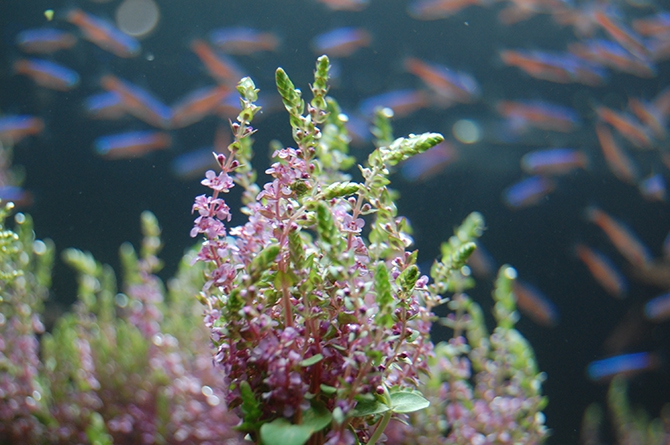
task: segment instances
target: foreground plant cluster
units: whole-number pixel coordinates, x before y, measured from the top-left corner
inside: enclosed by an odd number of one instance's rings
[[[380,110],[373,125],[376,147],[354,179],[349,171],[355,162],[348,154],[345,119],[335,101],[327,95],[328,58],[318,60],[308,105],[281,67],[276,74],[277,87],[289,115],[295,148],[276,146],[267,184],[259,188],[251,162],[256,90],[251,78],[240,81],[241,113],[231,126],[235,138],[226,154],[216,154],[220,172],[209,171],[202,182],[211,192],[195,198],[193,236],[203,239],[197,250],[187,254],[177,275],[165,286],[155,274],[160,270],[160,228],[151,213],[142,214],[144,238],[139,254],[128,244],[121,247],[123,278],[119,293],[114,272],[78,250],[65,250],[64,259],[79,273],[79,299],[72,311],[59,319],[51,332],[45,334],[40,316],[50,283],[54,246],[35,239],[28,216],[17,213],[13,231],[4,227],[11,205],[3,208],[0,220],[0,443],[250,443],[270,445],[334,444],[540,444],[547,436],[542,410],[546,404],[532,348],[514,327],[517,317],[512,289],[515,272],[510,266],[501,267],[494,291],[496,328],[489,335],[480,307],[463,292],[473,284],[461,271],[485,225],[480,214],[472,213],[445,244],[428,277],[419,270],[407,220],[397,215],[396,193],[387,187],[393,166],[442,142],[442,135],[430,133],[393,139],[388,116]],[[445,343],[431,343],[430,328],[438,320],[432,310],[447,303],[450,315],[439,321],[453,330],[453,338]],[[244,224],[228,227],[233,215],[223,197],[236,185],[242,189]]]

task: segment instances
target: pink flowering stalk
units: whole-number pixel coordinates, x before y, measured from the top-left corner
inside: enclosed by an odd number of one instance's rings
[[[511,283],[517,274],[510,266],[502,266],[494,290],[496,329],[488,335],[481,308],[463,293],[456,294],[448,304],[452,312],[441,322],[454,330],[453,339],[435,345],[435,355],[430,360],[431,377],[425,380],[426,389],[423,394],[432,402],[428,410],[413,414],[409,427],[401,424],[392,424],[393,444],[406,445],[538,445],[544,442],[548,434],[543,413],[547,400],[540,393],[545,374],[538,371],[532,348],[514,327],[517,317]],[[437,262],[432,271],[437,283],[444,263]],[[431,291],[437,292],[439,285],[430,285]]]
[[[215,444],[243,444],[242,435],[233,428],[239,421],[226,407],[220,374],[212,366],[209,333],[202,323],[201,308],[194,304],[192,297],[202,286],[202,267],[193,267],[187,259],[169,285],[170,297],[166,302],[164,286],[154,273],[161,267],[156,255],[161,246],[158,226],[152,214],[145,212],[142,217],[145,235],[140,257],[128,243],[121,250],[125,272],[123,293],[117,293],[115,275],[109,266],[101,266],[91,255],[72,249],[66,251],[65,259],[79,271],[78,300],[71,312],[60,317],[50,332],[45,332],[40,319],[43,301],[47,297],[54,249],[51,243],[36,240],[29,217],[20,213],[15,216],[14,231],[5,228],[5,220],[11,208],[10,204],[0,208],[0,444]]]
[[[198,215],[191,235],[205,237],[197,259],[209,265],[201,298],[207,308],[205,321],[217,350],[214,360],[227,380],[225,390],[227,402],[243,420],[239,427],[255,443],[272,445],[377,443],[393,415],[425,408],[429,403],[418,393],[420,376],[425,373],[432,350],[429,334],[432,307],[440,302],[427,291],[427,276],[420,276],[415,253],[406,250],[411,243],[405,219],[398,218],[388,185],[389,167],[442,141],[441,135],[429,134],[400,138],[376,149],[369,157],[367,167],[360,167],[363,183],[354,182],[340,170],[351,163],[344,149],[343,122],[332,99],[326,97],[329,62],[325,55],[318,60],[311,104],[306,106],[283,69],[277,69],[277,85],[289,115],[296,147],[279,148],[272,154],[275,161],[266,172],[271,178],[261,189],[253,185],[250,163],[250,122],[258,108],[253,105],[257,91],[249,78],[241,80],[242,111],[232,126],[235,137],[229,156],[217,155],[220,173],[209,171],[202,182],[212,193],[197,197],[192,210]],[[244,188],[246,223],[228,229],[231,213],[223,198],[237,182]],[[366,224],[370,224],[367,237],[363,234]]]
[[[49,416],[46,400],[48,385],[42,378],[43,364],[40,360],[38,336],[45,331],[39,315],[47,296],[50,283],[50,270],[53,259],[53,245],[35,239],[30,218],[22,213],[15,214],[15,232],[6,228],[5,221],[13,207],[12,203],[1,203],[0,212],[0,443],[41,443],[47,428],[40,420]]]
[[[50,364],[44,372],[51,385],[51,413],[55,425],[46,443],[182,444],[242,443],[242,438],[232,427],[239,421],[227,409],[221,389],[221,380],[212,367],[211,355],[204,327],[196,321],[199,317],[185,301],[202,279],[192,267],[182,268],[178,276],[170,282],[171,298],[166,303],[164,286],[155,274],[162,266],[156,255],[161,247],[160,230],[154,216],[145,211],[141,216],[144,238],[139,258],[131,244],[124,244],[120,251],[124,268],[123,293],[116,293],[114,272],[107,266],[103,267],[88,254],[71,248],[65,252],[64,259],[79,272],[79,300],[73,312],[59,319],[52,333],[45,335],[43,346],[44,361]]]

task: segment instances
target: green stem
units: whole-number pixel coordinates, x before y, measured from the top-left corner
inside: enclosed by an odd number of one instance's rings
[[[390,410],[384,413],[380,422],[378,426],[373,434],[370,438],[368,445],[375,445],[385,430],[390,420],[392,415],[392,411]]]

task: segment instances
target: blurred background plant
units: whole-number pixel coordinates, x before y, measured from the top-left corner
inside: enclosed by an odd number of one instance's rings
[[[2,226],[2,279],[0,371],[0,443],[90,443],[94,444],[215,443],[237,443],[242,438],[231,428],[239,421],[227,411],[221,392],[221,378],[212,367],[208,336],[202,322],[201,311],[192,297],[203,280],[201,268],[190,266],[191,253],[186,255],[176,276],[166,286],[153,274],[161,267],[156,255],[161,247],[159,227],[152,213],[142,213],[143,241],[139,256],[129,243],[119,249],[123,265],[122,292],[117,292],[116,276],[109,266],[98,264],[90,254],[73,249],[64,251],[63,259],[77,270],[79,278],[78,300],[70,312],[59,318],[51,332],[43,333],[40,315],[48,290],[54,249],[51,243],[36,240],[29,217],[19,212],[15,217],[15,232],[4,228],[9,206],[0,213]]]

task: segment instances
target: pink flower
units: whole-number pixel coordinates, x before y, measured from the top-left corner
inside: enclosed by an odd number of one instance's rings
[[[225,193],[227,193],[231,187],[232,188],[234,184],[232,178],[225,172],[221,171],[217,177],[216,173],[212,170],[208,170],[205,175],[206,175],[206,179],[202,180],[201,184],[214,190]]]

